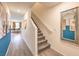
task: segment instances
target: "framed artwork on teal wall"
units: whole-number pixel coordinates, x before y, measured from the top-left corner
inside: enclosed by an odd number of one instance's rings
[[[77,40],[77,35],[78,21],[78,8],[76,8],[78,7],[74,8],[61,12],[61,39],[65,40],[70,41],[76,42]]]

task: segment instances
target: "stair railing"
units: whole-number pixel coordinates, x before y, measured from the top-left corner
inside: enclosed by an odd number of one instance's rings
[[[49,28],[49,26],[42,22],[38,16],[32,11],[31,16],[32,20],[33,18],[34,17],[39,20],[38,24],[40,21],[49,32],[50,34],[52,31],[53,30]],[[36,25],[37,26],[36,22],[33,20]]]

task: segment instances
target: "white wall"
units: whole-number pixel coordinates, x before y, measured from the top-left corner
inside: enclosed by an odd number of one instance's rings
[[[33,22],[30,16],[31,14],[30,13],[31,11],[29,9],[29,13],[28,16],[26,29],[23,29],[21,30],[22,36],[28,47],[32,53],[33,55],[37,55],[37,28]]]
[[[51,31],[51,33],[46,33],[48,34],[43,33],[49,38],[48,40],[51,45],[51,48],[54,49],[60,53],[64,55],[79,55],[79,48],[77,44],[76,46],[76,44],[65,41],[62,41],[60,38],[60,28],[61,14],[60,12],[63,11],[73,8],[79,6],[79,3],[75,3],[67,2],[66,3],[62,3],[54,7],[49,8],[38,3],[37,4],[33,6],[32,10],[38,17],[39,19],[40,17],[40,20],[45,26],[43,26],[41,27],[40,25],[41,29],[42,29],[46,26],[46,27],[50,29],[46,32]]]

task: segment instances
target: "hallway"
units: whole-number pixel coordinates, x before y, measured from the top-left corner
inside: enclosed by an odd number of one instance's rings
[[[78,55],[79,57],[79,46],[78,48],[79,42],[79,28],[77,28],[79,23],[79,18],[77,12],[79,13],[78,10],[79,12],[79,7],[76,6],[79,6],[79,3],[65,3],[55,2],[50,3],[46,2],[42,3],[38,2],[39,3],[31,2],[7,2],[5,3],[0,3],[1,10],[0,13],[0,56],[65,56],[63,55],[68,56],[76,56]],[[78,23],[77,21],[78,19]]]
[[[29,49],[26,44],[22,38],[20,33],[11,33],[11,39],[10,46],[9,47],[6,55],[9,56],[32,56],[32,55]]]

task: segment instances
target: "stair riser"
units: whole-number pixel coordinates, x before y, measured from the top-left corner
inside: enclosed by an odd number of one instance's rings
[[[40,33],[39,32],[38,36],[42,36],[44,34]]]
[[[41,37],[43,38],[38,38],[38,40],[45,40],[45,37]]]
[[[40,38],[46,37],[42,35],[41,35],[37,37]]]
[[[38,30],[40,30],[39,27]]]
[[[38,31],[38,33],[41,33],[41,31]]]
[[[38,42],[38,46],[42,46],[40,45],[47,43],[47,40],[39,43]]]
[[[40,52],[48,48],[50,48],[50,45],[46,47],[39,50],[37,51]]]

